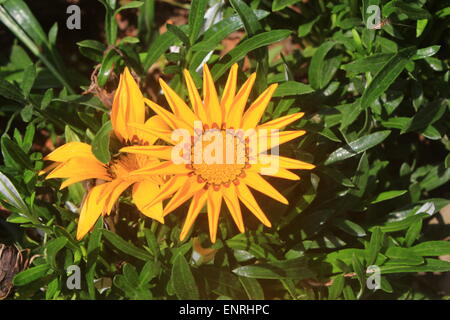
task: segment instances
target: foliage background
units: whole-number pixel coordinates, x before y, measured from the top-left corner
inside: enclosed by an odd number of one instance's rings
[[[449,204],[449,52],[450,3],[436,0],[387,1],[375,0],[311,1],[280,0],[114,1],[40,1],[0,0],[0,126],[1,130],[0,193],[0,298],[19,299],[436,299],[448,298],[449,262],[442,257],[450,254],[449,227],[443,208]],[[241,65],[240,83],[253,71],[259,72],[254,97],[272,82],[280,83],[264,120],[299,111],[307,113],[305,119],[292,126],[308,130],[307,136],[283,147],[280,152],[318,165],[311,173],[302,171],[299,183],[271,180],[291,202],[289,206],[279,205],[261,195],[256,195],[274,225],[268,230],[246,214],[247,233],[239,235],[226,213],[220,224],[219,240],[212,247],[207,236],[207,222],[200,217],[189,240],[181,242],[177,239],[186,208],[177,209],[163,226],[139,215],[128,198],[124,197],[112,216],[98,222],[93,232],[81,242],[74,239],[78,209],[86,189],[96,183],[78,184],[59,192],[60,181],[45,180],[37,174],[44,165],[42,156],[68,140],[92,142],[94,152],[101,160],[110,157],[108,136],[100,129],[108,119],[108,112],[121,69],[127,64],[139,78],[145,95],[165,106],[156,81],[162,75],[180,95],[187,96],[180,72],[186,67],[194,73],[203,61],[207,61],[221,91],[225,73],[234,61]],[[82,30],[67,30],[65,9],[73,2],[82,8]],[[66,285],[68,265],[82,267],[82,289],[70,291]],[[374,291],[367,288],[367,267],[375,264],[382,270],[381,289]],[[366,28],[369,5],[379,5],[383,16],[381,29]],[[201,86],[199,74],[193,79]]]

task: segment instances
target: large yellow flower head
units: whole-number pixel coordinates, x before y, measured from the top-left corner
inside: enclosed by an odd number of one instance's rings
[[[216,242],[218,221],[223,199],[241,233],[245,231],[240,205],[240,201],[265,225],[271,227],[270,222],[258,204],[248,186],[287,205],[287,199],[260,175],[268,175],[285,179],[298,180],[298,176],[288,169],[313,169],[314,165],[268,152],[281,144],[305,134],[304,130],[278,132],[278,130],[301,118],[303,113],[292,114],[258,125],[277,86],[273,84],[268,88],[246,109],[246,105],[256,77],[255,73],[251,75],[239,90],[237,90],[237,78],[238,66],[234,64],[230,72],[220,101],[207,64],[203,67],[203,100],[202,100],[188,71],[184,73],[192,109],[161,79],[160,84],[172,112],[145,98],[146,104],[165,122],[165,127],[157,125],[151,127],[134,123],[129,125],[144,132],[155,135],[169,144],[165,146],[133,146],[122,148],[120,152],[145,155],[162,159],[162,163],[155,163],[131,173],[139,176],[168,175],[172,176],[161,188],[161,192],[150,202],[149,206],[171,197],[162,214],[167,215],[186,201],[192,199],[180,237],[183,241],[203,207],[207,206],[211,242]]]
[[[145,215],[163,223],[162,208],[162,203],[158,201],[148,205],[151,200],[160,192],[160,185],[164,182],[159,176],[143,177],[130,174],[134,171],[152,164],[159,163],[157,158],[145,155],[125,154],[115,155],[109,163],[102,163],[95,157],[89,144],[78,142],[71,142],[57,148],[44,159],[55,162],[44,171],[51,171],[46,178],[68,178],[61,184],[62,189],[74,183],[89,179],[99,179],[106,182],[94,186],[87,195],[81,210],[77,232],[77,239],[82,239],[94,225],[100,215],[110,214],[114,204],[119,197],[128,187],[132,186],[132,198],[137,207]],[[145,121],[145,108],[144,99],[137,84],[126,67],[124,72],[121,76],[119,86],[115,94],[111,114],[111,120],[114,133],[123,145],[137,144],[144,145],[151,145],[159,138],[155,136],[129,126],[129,123],[137,123],[151,127],[157,125],[162,128],[168,128],[157,115]]]

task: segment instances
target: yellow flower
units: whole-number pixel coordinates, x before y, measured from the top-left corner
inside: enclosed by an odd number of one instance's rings
[[[192,109],[161,79],[160,83],[172,113],[146,98],[144,101],[166,124],[171,130],[145,127],[138,124],[129,124],[145,132],[157,135],[172,146],[133,146],[122,148],[121,152],[158,157],[165,161],[137,170],[133,174],[150,176],[164,174],[173,175],[161,188],[161,192],[149,205],[171,197],[164,209],[163,216],[168,214],[192,197],[186,219],[179,238],[184,239],[205,204],[207,208],[211,242],[215,242],[222,199],[224,200],[240,232],[244,232],[244,226],[239,199],[264,225],[271,227],[270,222],[258,204],[248,186],[285,204],[289,203],[285,197],[263,178],[261,174],[298,181],[299,177],[287,169],[312,169],[315,165],[265,152],[281,144],[303,135],[305,131],[285,131],[272,134],[270,130],[277,131],[302,117],[303,113],[292,114],[258,125],[277,85],[273,84],[268,88],[245,110],[246,104],[257,74],[252,74],[236,94],[238,65],[234,65],[231,69],[220,102],[208,67],[204,64],[203,75],[203,102],[188,71],[184,73]],[[206,160],[201,150],[215,150],[211,154],[220,153],[223,145],[232,146],[242,151],[240,156],[231,156],[231,161],[219,163]],[[174,156],[178,156],[179,144],[171,133],[176,133],[180,128],[189,133],[191,140],[186,146],[190,161],[188,164],[175,161]],[[255,158],[249,144],[249,137],[242,136],[237,129],[246,130],[254,128],[257,136],[264,135],[271,142],[264,146],[260,145]],[[215,133],[216,137],[228,139],[226,144],[212,146],[211,141],[202,137],[209,133]],[[275,171],[263,170],[271,161],[279,165]],[[197,125],[199,121],[204,125],[200,129]],[[226,148],[222,154],[230,154]],[[201,160],[195,162],[196,157]]]
[[[145,177],[137,175],[129,175],[134,171],[149,165],[161,162],[156,158],[151,156],[135,154],[121,154],[113,156],[111,161],[106,164],[99,161],[94,155],[89,144],[78,142],[71,142],[61,146],[49,154],[44,159],[55,162],[43,171],[51,171],[46,178],[68,178],[61,184],[61,189],[74,183],[89,179],[99,179],[106,182],[94,186],[87,195],[81,209],[77,232],[77,239],[82,239],[93,226],[101,214],[105,215],[110,213],[114,204],[119,197],[128,187],[132,186],[132,198],[139,210],[145,215],[163,223],[162,206],[161,201],[157,201],[148,206],[149,202],[160,192],[160,185],[164,182],[160,176]],[[133,144],[152,145],[158,138],[153,135],[139,131],[127,124],[131,123],[138,123],[146,126],[163,129],[169,129],[158,115],[145,121],[145,108],[144,99],[137,84],[126,67],[124,72],[121,76],[119,86],[115,94],[111,114],[111,120],[114,133],[119,140],[125,145]]]

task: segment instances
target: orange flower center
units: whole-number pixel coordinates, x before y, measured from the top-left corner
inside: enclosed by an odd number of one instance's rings
[[[204,129],[202,133],[192,137],[191,150],[191,164],[186,167],[192,170],[191,175],[196,174],[199,183],[206,182],[205,188],[212,186],[215,190],[219,190],[221,185],[227,187],[232,183],[239,184],[239,178],[245,178],[245,171],[249,166],[249,153],[248,144],[244,138],[239,133],[229,129]]]

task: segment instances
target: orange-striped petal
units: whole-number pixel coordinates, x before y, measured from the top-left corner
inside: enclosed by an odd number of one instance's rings
[[[257,129],[268,129],[266,130],[275,129],[280,129],[285,127],[299,119],[303,117],[305,113],[301,112],[300,112],[298,113],[291,114],[272,120],[258,126]]]
[[[175,164],[171,161],[166,161],[164,162],[154,163],[148,166],[130,172],[130,176],[161,175],[184,174],[188,174],[191,170],[187,169],[185,164]]]
[[[274,163],[278,164],[279,167],[287,169],[299,169],[310,170],[315,168],[315,165],[298,160],[281,156],[273,155],[269,155],[259,154],[260,162],[265,163]]]
[[[236,225],[242,234],[245,230],[241,210],[237,194],[236,186],[233,184],[226,188],[221,188],[223,189],[223,193],[224,199],[232,217]]]
[[[251,104],[249,108],[245,113],[242,120],[242,129],[246,130],[250,128],[255,128],[261,119],[274,92],[278,86],[278,84],[272,84]]]
[[[170,213],[193,196],[193,195],[199,191],[204,187],[204,183],[197,183],[197,179],[194,175],[193,177],[189,177],[185,183],[176,193],[167,204],[164,209],[163,214],[165,216]]]
[[[209,125],[212,125],[213,122],[220,126],[222,124],[223,120],[224,111],[221,107],[218,98],[217,92],[215,87],[214,82],[208,67],[205,63],[203,69],[203,91],[204,105],[206,109],[209,118],[211,122]]]
[[[173,146],[151,145],[149,146],[131,146],[122,148],[118,151],[123,152],[124,152],[136,154],[141,154],[166,160],[171,160],[172,156],[172,152]]]
[[[258,151],[260,152],[264,152],[277,146],[285,143],[292,140],[304,135],[307,132],[303,130],[297,130],[295,131],[285,131],[267,132],[261,133],[261,131],[258,131],[259,135],[258,136],[259,141],[263,139],[264,143],[259,142]]]
[[[288,204],[288,200],[280,193],[274,187],[258,174],[247,170],[247,174],[243,181],[245,183],[252,188],[278,201],[285,204]]]
[[[195,113],[203,123],[209,123],[210,121],[209,119],[201,98],[196,87],[194,82],[188,70],[186,68],[183,72],[185,79],[188,91],[189,97]]]
[[[144,124],[145,118],[145,111],[144,98],[138,86],[127,67],[126,67],[120,78],[120,81],[114,97],[111,114],[111,120],[114,132],[119,139],[127,140],[131,141],[136,134],[136,129],[129,127],[127,124],[131,122]]]
[[[207,199],[207,194],[206,190],[202,189],[194,195],[192,200],[182,229],[180,235],[180,241],[184,240],[187,234],[188,233],[199,214],[201,210],[205,204]]]
[[[225,115],[225,120],[227,115],[228,115],[233,104],[234,98],[235,98],[237,82],[237,77],[238,65],[236,62],[231,68],[229,74],[221,99],[221,107],[223,111],[224,109]]]
[[[154,206],[157,202],[160,202],[168,198],[184,186],[188,179],[188,175],[175,175],[169,179],[161,188],[159,194],[154,197],[146,206],[147,207],[145,208]]]
[[[95,156],[93,155],[91,146],[88,144],[80,142],[69,142],[59,147],[46,156],[44,160],[59,162],[64,162],[74,157],[83,157],[95,159]]]
[[[188,123],[194,125],[194,121],[199,120],[192,111],[187,105],[172,88],[170,88],[164,80],[160,78],[159,82],[163,91],[167,101],[173,112],[176,116],[183,119]]]
[[[74,157],[67,161],[60,164],[60,165],[47,175],[46,179],[57,178],[74,178],[80,176],[86,176],[90,179],[94,178],[106,180],[111,180],[111,179],[105,166],[99,161],[95,159],[80,157]]]
[[[221,190],[216,191],[209,187],[208,192],[207,207],[210,238],[212,243],[216,242],[218,224],[221,207],[223,195]]]
[[[256,73],[253,73],[247,80],[240,89],[234,99],[232,105],[231,109],[227,116],[226,123],[228,127],[240,128],[243,113],[249,96],[254,84],[256,77]]]
[[[109,183],[104,183],[96,186],[91,189],[88,194],[81,209],[76,236],[77,240],[81,240],[92,228],[103,211],[106,199],[105,197],[101,198],[100,195],[104,189],[108,187]]]
[[[299,176],[286,169],[282,168],[279,167],[276,172],[272,172],[272,170],[268,171],[266,171],[261,169],[270,167],[268,165],[256,164],[252,164],[248,171],[250,171],[261,174],[261,175],[265,175],[291,180],[300,180]]]
[[[160,223],[164,223],[162,202],[160,201],[149,207],[149,203],[153,201],[155,197],[159,194],[161,190],[157,184],[149,180],[143,180],[143,181],[135,183],[132,190],[132,195],[133,201],[138,209],[145,215],[160,222]]]
[[[237,186],[238,196],[241,202],[243,202],[246,207],[266,226],[271,227],[271,223],[270,222],[258,204],[253,195],[246,185],[243,183],[241,183]]]
[[[170,128],[174,129],[178,129],[182,128],[188,130],[192,135],[193,133],[193,123],[190,124],[182,119],[181,119],[177,117],[172,113],[168,111],[162,107],[152,101],[148,99],[144,99],[145,103],[158,115],[162,118],[162,119]]]

